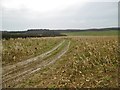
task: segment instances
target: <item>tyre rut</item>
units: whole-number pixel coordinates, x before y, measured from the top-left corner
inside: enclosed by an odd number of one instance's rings
[[[4,67],[3,66],[3,70],[2,74],[3,72],[3,77],[8,75],[9,74],[10,74],[15,71],[19,69],[17,68],[24,66],[22,67],[26,67],[28,63],[31,63],[32,61],[32,63],[38,60],[38,59],[41,60],[46,57],[50,55],[52,51],[53,52],[54,51],[62,45],[65,41],[66,40],[63,41],[56,46],[50,50],[42,54],[32,58],[26,60],[21,62],[16,63],[16,64]]]
[[[48,59],[44,61],[39,64],[38,63],[35,67],[29,68],[26,70],[22,70],[24,71],[17,74],[16,74],[13,76],[12,74],[13,78],[12,76],[11,78],[11,74],[8,78],[4,79],[3,84],[10,81],[14,79],[16,83],[17,82],[18,82],[22,80],[23,79],[25,79],[25,77],[30,75],[46,67],[47,66],[52,64],[55,63],[56,60],[58,59],[67,52],[68,48],[69,50],[70,40],[69,42],[66,47],[65,45],[64,48],[54,56],[49,59]],[[63,44],[62,42],[61,46]],[[65,42],[65,41],[64,40],[64,42]],[[55,48],[55,50],[56,50],[56,49]],[[49,54],[50,54],[50,53],[49,52]],[[45,54],[44,53],[44,55],[45,55]],[[33,61],[34,61],[34,60],[33,59]]]

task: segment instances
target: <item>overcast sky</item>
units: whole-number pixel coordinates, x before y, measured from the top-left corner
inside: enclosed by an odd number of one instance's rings
[[[59,29],[69,29],[73,28],[77,29],[92,28],[109,27],[118,26],[118,0],[89,0],[89,3],[88,0],[2,0],[2,5],[1,3],[2,9],[2,30],[26,30],[32,28],[40,28]]]

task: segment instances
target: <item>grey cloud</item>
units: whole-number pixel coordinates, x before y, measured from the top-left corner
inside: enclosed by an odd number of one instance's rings
[[[98,27],[102,27],[117,26],[118,14],[118,6],[117,2],[89,2],[91,3],[86,3],[83,7],[79,7],[79,4],[75,6],[70,7],[62,11],[51,12],[44,14],[39,13],[31,12],[30,11],[26,9],[16,10],[3,10],[3,29],[14,30],[24,30],[28,28],[85,28]]]

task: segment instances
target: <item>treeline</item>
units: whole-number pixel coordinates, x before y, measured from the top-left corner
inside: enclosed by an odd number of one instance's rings
[[[2,31],[2,38],[8,39],[11,38],[21,38],[34,37],[49,37],[62,36],[66,36],[62,34],[61,33],[56,31],[43,29],[44,30],[38,30],[40,31],[36,30],[32,30],[22,31]]]
[[[26,31],[2,31],[2,38],[8,39],[11,38],[19,38],[20,36],[20,38],[35,37],[49,37],[62,36],[66,36],[66,35],[62,33],[75,32],[83,32],[92,31],[90,32],[99,31],[105,31],[116,30],[120,30],[119,28],[102,28],[100,29],[87,29],[83,30],[79,29],[70,29],[60,30],[56,30],[42,29],[29,29]]]

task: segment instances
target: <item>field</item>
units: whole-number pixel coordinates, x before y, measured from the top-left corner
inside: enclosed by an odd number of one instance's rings
[[[51,38],[29,38],[25,39],[21,38],[17,39],[12,39],[12,38],[8,40],[4,39],[3,40],[3,49],[2,54],[3,52],[3,56],[2,60],[3,58],[3,63],[1,64],[5,65],[12,64],[16,62],[18,62],[25,59],[35,56],[44,52],[45,51],[46,51],[52,48],[53,47],[61,41],[61,39],[52,39],[51,41]]]
[[[111,30],[109,31],[90,31],[76,32],[72,32],[62,33],[69,36],[115,36],[119,34],[118,31],[119,30]]]
[[[55,37],[49,38],[51,37],[37,38],[25,38],[11,39],[7,40],[3,39],[3,51],[2,55],[3,61],[2,59],[3,71],[3,79],[2,83],[3,87],[26,88],[34,87],[35,88],[46,88],[44,87],[53,88],[79,88],[83,87],[86,88],[91,87],[89,88],[102,87],[118,87],[118,66],[119,68],[118,61],[118,54],[120,50],[119,46],[118,45],[118,37],[113,35],[114,36],[73,36]]]

